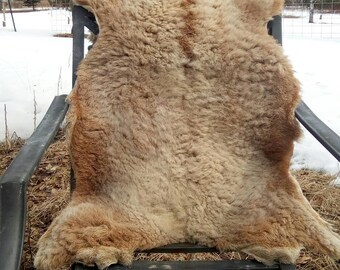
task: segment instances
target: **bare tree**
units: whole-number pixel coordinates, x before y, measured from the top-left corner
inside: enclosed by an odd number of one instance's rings
[[[314,23],[314,6],[315,0],[310,0],[310,4],[309,17],[309,23]]]

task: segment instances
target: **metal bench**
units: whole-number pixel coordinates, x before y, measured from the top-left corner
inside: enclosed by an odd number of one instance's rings
[[[62,95],[55,98],[42,121],[36,130],[28,140],[4,174],[0,180],[0,263],[1,269],[12,270],[19,270],[23,247],[27,205],[26,192],[29,181],[42,156],[54,138],[68,109],[68,105],[65,101],[66,96]],[[243,269],[292,270],[296,269],[294,265],[286,265],[280,264],[272,266],[266,266],[255,261],[240,260],[224,261],[180,261],[172,262],[136,261],[130,266],[113,265],[108,269],[115,270],[129,269],[133,270],[146,269],[170,269],[174,270],[185,269],[201,269],[230,270]],[[296,116],[299,120],[324,146],[340,162],[340,137],[315,116],[311,110],[302,102],[296,112]],[[93,15],[84,9],[76,6],[73,11],[73,84],[75,83],[77,66],[84,56],[84,26],[97,34],[99,30]],[[175,253],[216,252],[217,249],[187,244],[176,244],[145,251],[149,253]],[[268,30],[281,44],[281,17],[276,17],[268,26]],[[80,264],[75,264],[72,269],[79,270],[88,270],[97,268],[86,267]],[[71,176],[71,187],[75,185],[75,180]]]

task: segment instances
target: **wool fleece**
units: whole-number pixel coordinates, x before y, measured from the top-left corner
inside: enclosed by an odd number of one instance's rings
[[[218,249],[242,251],[269,265],[276,262],[294,263],[303,247],[332,256],[336,259],[340,259],[340,238],[332,229],[312,208],[303,195],[297,182],[289,172],[289,165],[293,149],[293,141],[298,138],[300,131],[294,113],[300,98],[300,85],[293,75],[292,68],[279,45],[267,34],[266,23],[275,15],[280,13],[284,0],[77,0],[78,4],[86,6],[95,13],[101,31],[95,44],[79,67],[77,83],[69,97],[70,107],[68,115],[68,140],[76,181],[76,186],[69,204],[54,221],[40,240],[35,265],[38,270],[66,269],[74,262],[81,262],[87,265],[97,265],[101,270],[114,263],[131,264],[134,250],[149,249],[171,243],[188,242],[217,247]]]

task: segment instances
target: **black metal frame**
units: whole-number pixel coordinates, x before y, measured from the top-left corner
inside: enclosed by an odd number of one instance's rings
[[[244,260],[227,260],[222,261],[135,261],[132,266],[114,265],[110,266],[107,270],[144,270],[151,269],[162,270],[166,269],[177,270],[247,270],[296,270],[295,266],[291,265],[283,265],[267,266],[263,264],[256,261]],[[97,270],[97,267],[88,267],[78,264],[73,267],[73,270]]]
[[[184,269],[189,270],[234,270],[238,269],[256,270],[264,269],[269,270],[296,270],[295,265],[280,264],[276,264],[272,266],[267,266],[254,260],[223,260],[221,261],[134,261],[132,266],[113,265],[108,268],[110,270],[130,270],[163,269],[182,270]],[[151,253],[207,253],[211,252],[216,253],[220,252],[215,248],[184,243],[179,244],[173,244],[160,247],[149,250],[141,251],[144,253],[150,254]],[[73,266],[73,270],[97,270],[97,267],[89,267],[78,263]]]
[[[8,270],[19,270],[23,247],[27,207],[26,202],[26,192],[28,183],[43,154],[49,146],[66,114],[68,106],[65,100],[66,96],[62,95],[55,98],[41,123],[23,147],[4,174],[0,179],[0,268]],[[249,261],[178,262],[146,262],[140,261],[133,263],[132,267],[126,267],[118,265],[109,267],[116,270],[129,269],[171,269],[175,270],[184,269],[206,269],[227,270],[238,269],[295,270],[295,265],[277,265],[269,267],[257,262]],[[296,111],[296,116],[299,120],[325,147],[340,162],[340,137],[315,116],[303,101]],[[73,85],[76,80],[76,70],[84,55],[84,25],[97,35],[99,31],[94,16],[83,8],[75,6],[73,10]],[[217,249],[181,244],[167,246],[147,251],[148,252],[216,252]],[[268,26],[268,30],[281,44],[282,40],[281,27],[281,17],[276,17]],[[77,264],[72,267],[77,270],[94,269]]]
[[[296,117],[305,128],[336,158],[340,163],[340,137],[323,122],[319,119],[307,105],[302,101],[297,109],[295,113]]]
[[[54,98],[54,99],[41,122],[35,131],[22,148],[21,150],[0,179],[0,269],[12,270],[19,269],[20,265],[23,247],[26,218],[27,204],[26,192],[28,183],[36,168],[40,162],[42,156],[54,138],[64,118],[69,105],[65,102],[66,95],[62,95]]]
[[[272,21],[271,21],[267,24],[268,34],[272,36],[276,39],[278,43],[282,45],[282,20],[281,16],[275,16]]]
[[[135,270],[158,269],[165,270],[163,269],[182,270],[184,269],[189,270],[206,270],[210,269],[217,270],[243,270],[247,269],[252,270],[296,270],[295,265],[278,264],[271,266],[267,266],[254,260],[223,260],[221,261],[135,261],[132,266],[114,265],[110,266],[107,270]],[[189,244],[173,244],[145,251],[142,253],[202,253],[211,252],[218,253],[219,251],[214,248]],[[90,267],[79,264],[74,264],[71,270],[97,270],[97,267]]]
[[[73,32],[73,64],[72,69],[73,67],[72,79],[73,87],[77,77],[76,73],[79,64],[84,57],[84,38],[85,36],[84,27],[87,27],[93,34],[97,35],[99,32],[99,28],[97,23],[96,23],[94,15],[85,9],[79,6],[75,6],[72,11],[73,23],[72,34]]]

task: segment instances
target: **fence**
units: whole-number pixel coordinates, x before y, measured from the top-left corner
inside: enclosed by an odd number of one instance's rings
[[[60,0],[55,0],[52,2],[51,0],[51,13],[52,21],[51,19],[52,26],[51,24],[52,32],[55,34],[69,34],[71,33],[72,25],[72,17],[71,6],[69,2],[70,1]]]
[[[286,37],[309,38],[324,39],[335,39],[340,40],[340,1],[315,0],[313,1],[306,1],[309,3],[303,3],[304,1],[286,1],[285,8],[283,14],[283,36]]]

